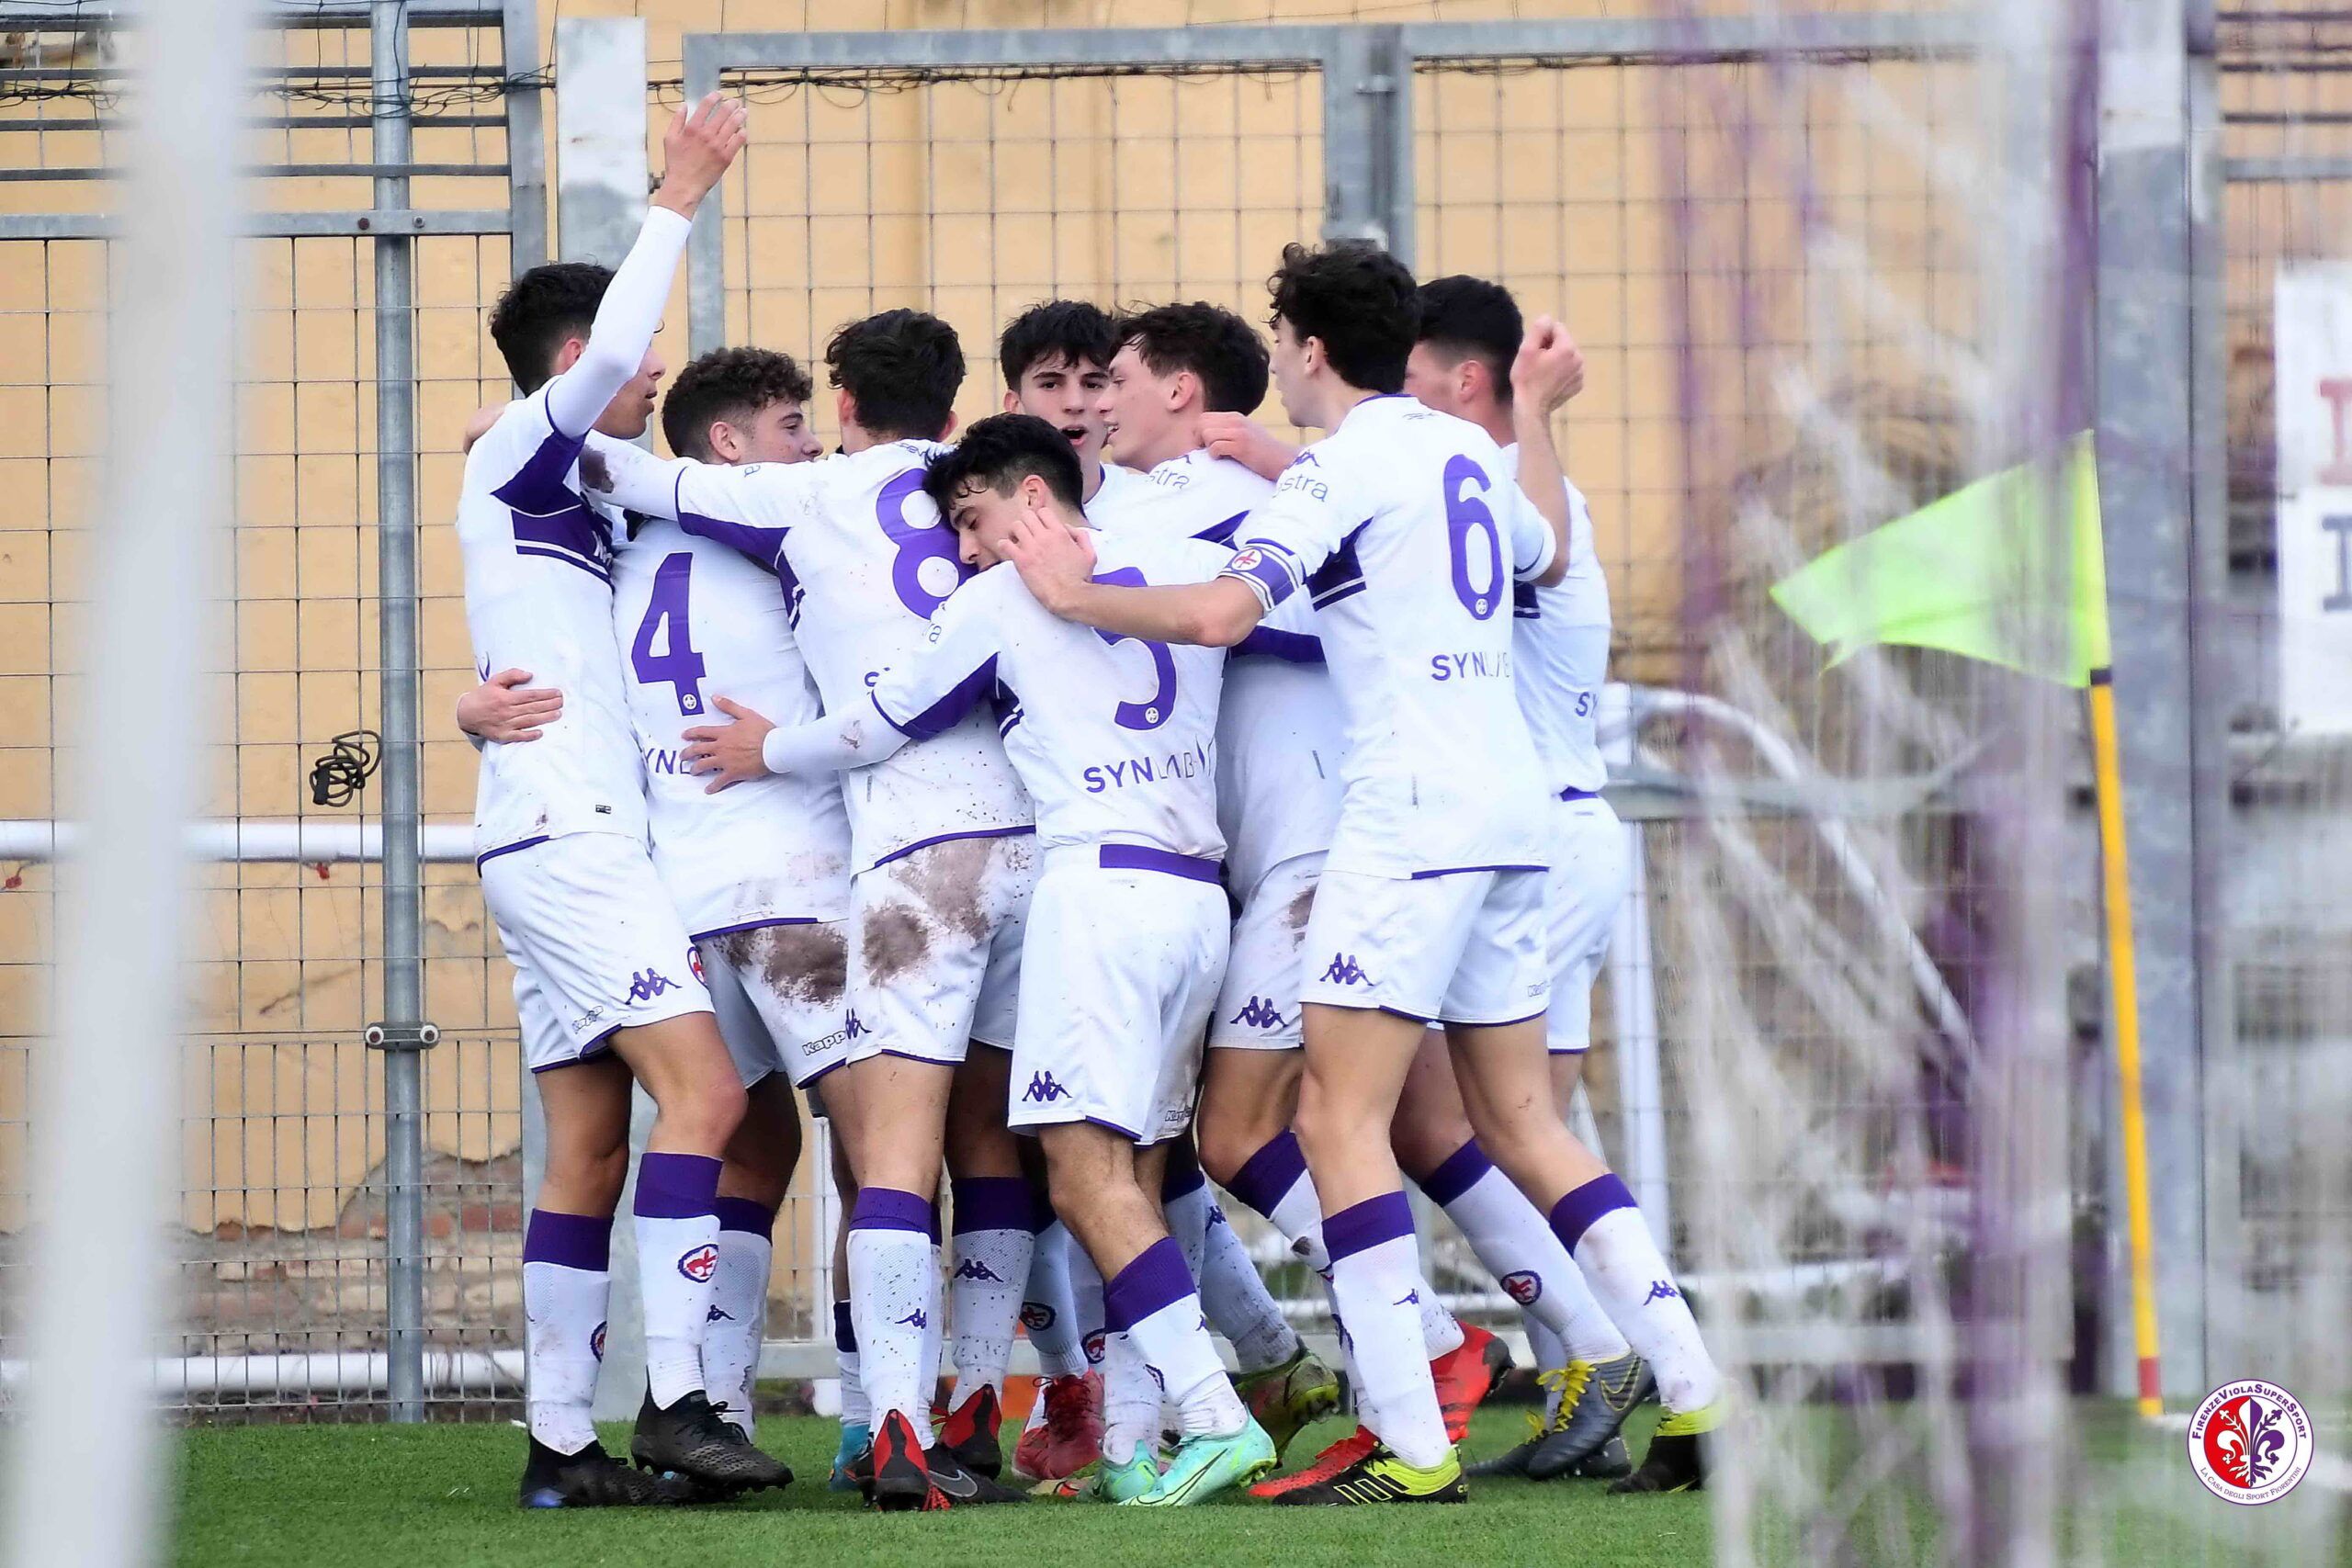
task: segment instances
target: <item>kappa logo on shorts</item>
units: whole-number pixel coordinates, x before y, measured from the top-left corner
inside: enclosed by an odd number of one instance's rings
[[[656,971],[650,969],[632,975],[627,999],[629,1003],[640,1003],[652,1000],[677,987],[677,984]]]
[[[1504,1274],[1498,1282],[1513,1301],[1522,1307],[1531,1305],[1542,1297],[1543,1282],[1539,1274],[1532,1270],[1521,1270]]]
[[[842,1038],[845,1041],[853,1041],[870,1032],[861,1022],[853,1010],[848,1016]]]
[[[1070,1090],[1055,1079],[1050,1071],[1039,1071],[1033,1075],[1022,1096],[1024,1102],[1047,1103],[1070,1097]]]
[[[1281,1027],[1284,1021],[1283,1013],[1271,1000],[1253,995],[1228,1022],[1254,1029],[1268,1030]]]
[[[1057,1314],[1052,1305],[1043,1302],[1026,1301],[1022,1303],[1019,1315],[1022,1325],[1034,1333],[1051,1328],[1057,1319]]]
[[[705,1244],[686,1252],[678,1258],[676,1268],[682,1276],[695,1283],[706,1283],[712,1280],[718,1256],[715,1246]]]
[[[955,1280],[1001,1283],[1003,1279],[983,1262],[974,1258],[967,1258],[960,1260],[952,1277]]]
[[[1373,982],[1352,954],[1335,953],[1321,978],[1324,982],[1343,985],[1369,985]]]

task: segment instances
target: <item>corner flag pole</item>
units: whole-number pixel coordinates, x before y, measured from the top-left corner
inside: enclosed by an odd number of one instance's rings
[[[2102,667],[2090,671],[2087,692],[2094,754],[2095,787],[2101,855],[2104,915],[2109,954],[2109,998],[2114,1020],[2133,1305],[2139,1413],[2146,1418],[2162,1415],[2159,1345],[2135,961],[2120,765],[2111,670]]]

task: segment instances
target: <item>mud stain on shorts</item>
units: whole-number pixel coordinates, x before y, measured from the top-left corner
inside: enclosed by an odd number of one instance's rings
[[[723,937],[719,950],[733,969],[756,971],[772,993],[816,1008],[829,1008],[839,1003],[846,989],[847,942],[839,925],[801,924],[764,927]]]
[[[1302,932],[1309,921],[1317,888],[1314,886],[1309,886],[1299,892],[1285,909],[1283,918],[1289,930],[1295,932]]]
[[[862,958],[865,973],[873,981],[887,982],[921,968],[931,953],[931,934],[919,910],[901,905],[891,905],[865,911],[862,922]]]
[[[1001,840],[964,839],[929,846],[899,863],[899,881],[942,926],[970,942],[983,942],[992,934],[997,922],[985,899],[989,876]]]

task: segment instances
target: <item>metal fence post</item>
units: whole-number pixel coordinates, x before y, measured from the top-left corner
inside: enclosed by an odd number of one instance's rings
[[[2195,716],[2202,692],[2197,680],[2192,464],[2192,256],[2183,0],[2108,0],[2101,12],[2101,86],[2098,174],[2097,424],[2110,602],[2117,606],[2112,640],[2137,945],[2164,1391],[2177,1399],[2204,1391],[2204,1222],[2200,1022],[2204,1001],[2198,929],[2219,893],[2197,877],[2199,839],[2220,827],[2200,810]],[[2131,1323],[2127,1273],[2124,1292],[2109,1292],[2111,1324]],[[2120,1184],[2112,1184],[2111,1235],[2124,1212]]]
[[[392,1420],[412,1423],[424,1419],[424,1272],[421,1054],[437,1036],[423,1018],[420,753],[417,728],[419,675],[413,240],[385,225],[374,238],[377,397],[382,839],[383,1012],[367,1042],[384,1052],[386,1122],[387,1336],[389,1397]],[[373,0],[370,15],[372,157],[382,173],[373,181],[376,209],[402,210],[410,205],[411,126],[407,0]]]
[[[1337,28],[1323,67],[1324,152],[1326,164],[1325,239],[1373,239],[1410,267],[1415,248],[1412,118],[1412,60],[1405,46],[1403,28],[1396,26],[1349,26]]]

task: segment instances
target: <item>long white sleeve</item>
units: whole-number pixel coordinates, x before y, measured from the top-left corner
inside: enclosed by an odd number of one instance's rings
[[[650,207],[637,241],[607,287],[594,321],[591,336],[579,359],[548,386],[548,412],[556,431],[568,435],[584,434],[637,370],[661,325],[692,222],[666,208]]]
[[[910,738],[884,720],[879,713],[870,709],[842,716],[829,715],[797,727],[771,729],[763,745],[763,761],[771,773],[801,774],[842,770],[871,764],[894,755]]]

